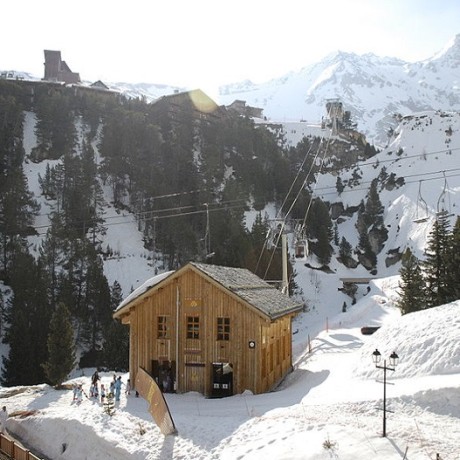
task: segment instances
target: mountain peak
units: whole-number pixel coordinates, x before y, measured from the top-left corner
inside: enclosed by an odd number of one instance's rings
[[[460,64],[460,33],[458,33],[447,43],[445,47],[428,60],[428,62],[439,61],[456,61]]]

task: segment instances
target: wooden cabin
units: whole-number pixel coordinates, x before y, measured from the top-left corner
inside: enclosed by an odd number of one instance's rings
[[[293,300],[246,269],[203,264],[191,262],[178,270],[154,277],[125,299],[114,313],[114,317],[130,327],[130,382],[135,382],[138,369],[142,368],[152,375],[163,390],[182,392],[197,391],[209,397],[229,396],[249,390],[256,394],[271,391],[292,369],[292,339],[291,322],[294,315],[302,308],[303,304]]]

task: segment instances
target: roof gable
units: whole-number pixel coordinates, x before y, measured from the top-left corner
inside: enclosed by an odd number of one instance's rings
[[[116,316],[122,315],[121,311],[141,297],[146,295],[153,289],[157,289],[172,279],[180,277],[181,273],[187,270],[193,270],[207,277],[238,298],[242,301],[272,320],[285,315],[298,311],[303,307],[303,303],[290,298],[269,284],[247,269],[190,262],[179,270],[166,272],[151,278],[125,298],[115,311]]]
[[[166,278],[173,274],[175,271],[168,271],[155,276],[145,281],[142,285],[137,288],[131,293],[119,304],[115,310],[117,312],[130,303],[144,294],[157,285]]]

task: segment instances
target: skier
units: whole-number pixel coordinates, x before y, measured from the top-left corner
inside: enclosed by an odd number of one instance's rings
[[[7,406],[3,406],[1,411],[0,412],[0,432],[3,433],[4,433],[6,425],[6,421],[8,417],[8,413],[6,407]]]
[[[115,399],[116,401],[120,401],[121,388],[122,384],[121,377],[120,375],[115,382],[114,386],[115,392]]]

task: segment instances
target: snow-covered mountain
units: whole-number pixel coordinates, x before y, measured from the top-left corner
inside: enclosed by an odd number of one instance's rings
[[[264,108],[264,116],[277,121],[288,121],[304,119],[310,122],[318,122],[325,113],[326,99],[339,98],[358,124],[358,129],[379,145],[386,145],[386,132],[390,126],[396,125],[391,116],[396,113],[404,115],[423,110],[460,110],[460,33],[440,52],[425,61],[410,63],[394,58],[377,56],[373,54],[358,55],[353,53],[337,52],[329,55],[319,62],[308,66],[300,70],[262,84],[254,84],[248,81],[220,87],[220,102],[228,105],[236,99],[244,100],[250,105]]]

